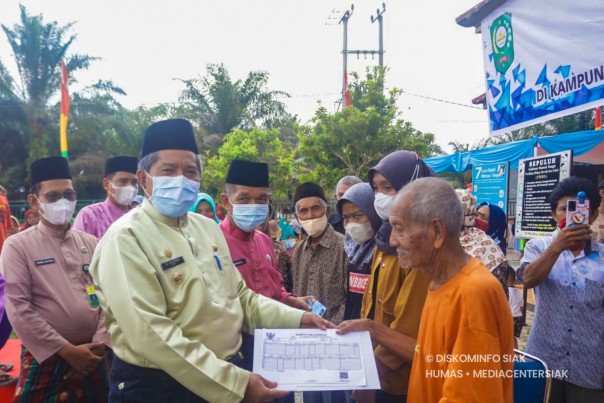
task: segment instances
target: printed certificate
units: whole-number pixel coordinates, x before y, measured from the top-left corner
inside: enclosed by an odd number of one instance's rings
[[[371,389],[380,389],[379,381],[369,331],[355,332],[344,335],[337,335],[334,329],[324,331],[316,329],[257,329],[255,333],[254,360],[253,366],[254,372],[270,380],[278,383],[277,389],[292,391],[313,391]]]

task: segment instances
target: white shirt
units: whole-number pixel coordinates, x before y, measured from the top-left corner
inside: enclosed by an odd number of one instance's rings
[[[522,317],[523,298],[522,294],[520,290],[512,286],[508,287],[509,293],[509,303],[513,317]]]

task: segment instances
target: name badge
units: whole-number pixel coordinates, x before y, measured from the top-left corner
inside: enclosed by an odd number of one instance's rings
[[[181,256],[163,263],[161,265],[162,269],[165,270],[169,269],[176,266],[184,263],[184,258]]]
[[[349,291],[355,293],[364,294],[366,286],[370,277],[370,275],[351,272],[349,274]]]
[[[93,307],[97,307],[100,305],[97,294],[96,293],[95,286],[93,285],[88,285],[87,287],[86,285],[86,290],[89,300],[90,305]]]
[[[237,267],[242,265],[246,263],[246,259],[244,258],[240,259],[235,261],[233,261],[233,264]]]
[[[35,263],[36,266],[39,266],[51,264],[55,263],[55,262],[54,258],[48,258],[46,259],[36,260]]]

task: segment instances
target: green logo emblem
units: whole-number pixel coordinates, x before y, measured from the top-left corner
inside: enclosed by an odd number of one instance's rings
[[[514,59],[513,37],[511,15],[510,13],[505,13],[493,21],[490,30],[494,61],[495,69],[502,74],[505,74],[511,65]]]

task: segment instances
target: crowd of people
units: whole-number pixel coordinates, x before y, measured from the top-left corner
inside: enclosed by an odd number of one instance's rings
[[[511,243],[507,215],[496,205],[478,202],[469,190],[455,189],[440,177],[414,152],[402,150],[388,154],[367,172],[367,182],[353,175],[340,178],[332,198],[318,183],[300,183],[291,196],[294,219],[290,222],[271,211],[269,166],[263,162],[232,160],[220,196],[200,192],[202,171],[191,123],[173,118],[153,124],[146,129],[140,157],[122,156],[107,159],[102,186],[108,198],[83,208],[74,216],[77,198],[66,158],[47,157],[31,163],[30,209],[20,232],[15,230],[5,198],[0,201],[0,291],[0,311],[23,345],[19,378],[14,380],[0,371],[0,382],[17,382],[15,402],[61,401],[80,402],[163,402],[294,401],[294,396],[253,371],[254,330],[258,328],[302,328],[335,329],[338,334],[369,331],[381,388],[377,390],[320,391],[303,393],[304,402],[513,402],[513,353],[523,324],[522,297],[515,285],[519,279],[536,294],[535,320],[528,339],[527,352],[543,359],[555,373],[550,402],[604,402],[604,247],[601,243],[604,187],[574,176],[560,182],[550,196],[551,212],[560,228],[551,236],[529,240],[517,271],[510,264],[505,251]],[[565,226],[566,202],[584,191],[591,205],[590,225]],[[315,303],[325,307],[322,317],[309,312]]]

